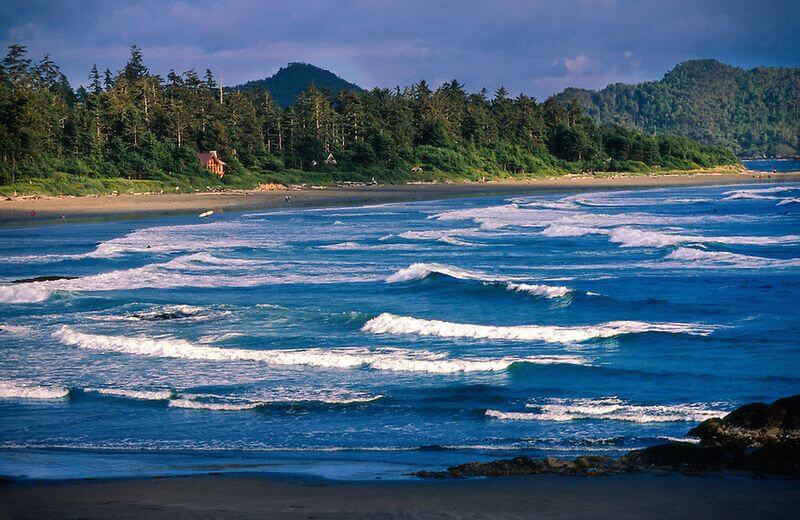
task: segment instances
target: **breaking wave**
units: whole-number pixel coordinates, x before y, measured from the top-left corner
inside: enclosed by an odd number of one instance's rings
[[[177,257],[166,262],[149,264],[141,267],[112,271],[71,279],[0,286],[0,303],[31,303],[45,301],[55,291],[93,291],[132,290],[150,288],[164,289],[182,287],[253,287],[262,285],[307,283],[319,284],[379,281],[380,277],[368,272],[364,266],[342,266],[333,271],[327,267],[323,269],[316,266],[300,266],[304,271],[290,270],[285,263],[235,258],[222,258],[203,252]]]
[[[90,393],[94,393],[137,400],[148,400],[157,401],[168,400],[173,396],[173,392],[169,390],[136,390],[117,388],[86,388],[83,392]]]
[[[765,268],[796,267],[800,266],[800,258],[784,259],[776,259],[719,251],[710,251],[686,247],[680,247],[666,256],[665,259],[675,261],[676,266],[692,265],[692,267],[711,268],[727,267],[732,268]]]
[[[517,283],[508,277],[490,275],[482,272],[468,270],[444,264],[430,263],[414,263],[405,268],[399,270],[386,278],[386,283],[398,283],[424,279],[432,275],[440,275],[459,280],[467,280],[478,281],[488,284],[504,283],[507,290],[515,292],[522,292],[537,296],[548,298],[558,298],[563,297],[571,293],[572,289],[562,286],[552,286],[541,284],[535,284]]]
[[[569,287],[563,286],[553,286],[537,284],[525,284],[509,283],[505,286],[512,291],[529,293],[530,294],[547,298],[560,298],[568,295],[573,291]]]
[[[368,321],[362,328],[362,331],[377,334],[413,334],[429,336],[524,341],[541,341],[551,343],[565,343],[580,342],[598,338],[607,338],[625,334],[644,333],[660,333],[708,335],[713,329],[701,325],[678,323],[651,323],[635,321],[614,321],[596,325],[578,326],[545,326],[541,325],[497,326],[467,324],[415,318],[384,313]]]
[[[238,411],[257,408],[257,407],[261,406],[261,403],[240,403],[210,402],[187,399],[174,399],[169,401],[168,407],[178,408],[197,409],[220,411]]]
[[[401,349],[388,349],[372,350],[361,348],[270,350],[253,350],[199,346],[181,339],[154,339],[143,337],[112,336],[80,333],[67,326],[61,326],[52,336],[65,344],[88,349],[157,357],[215,361],[246,361],[261,362],[276,366],[310,366],[335,369],[368,368],[387,371],[410,372],[445,373],[489,371],[502,371],[517,363],[548,364],[556,363],[587,364],[586,359],[576,356],[544,356],[488,358],[450,358],[446,353]]]
[[[35,303],[47,300],[51,295],[53,291],[46,286],[41,282],[32,282],[34,283],[7,285],[0,286],[0,303]]]
[[[577,420],[610,420],[643,423],[674,422],[697,422],[716,417],[721,417],[729,413],[717,404],[696,403],[669,405],[637,405],[615,397],[595,399],[552,399],[539,404],[529,404],[525,407],[535,410],[530,412],[506,412],[488,409],[484,414],[488,417],[503,420],[554,421],[559,422]]]
[[[553,224],[542,230],[540,234],[549,237],[574,237],[590,235],[606,235],[610,242],[618,244],[622,247],[652,247],[659,248],[692,243],[712,243],[736,245],[768,245],[791,244],[800,242],[800,235],[766,236],[720,236],[688,235],[658,231],[638,229],[626,226],[611,228],[603,228]]]
[[[0,381],[0,399],[61,399],[68,396],[69,390],[65,388],[53,386],[43,386],[31,384],[25,381]]]
[[[387,283],[397,283],[423,279],[431,275],[436,274],[442,275],[461,280],[475,280],[489,282],[506,281],[508,278],[496,277],[481,272],[471,271],[448,265],[435,263],[414,263],[405,268],[399,270],[385,279]]]

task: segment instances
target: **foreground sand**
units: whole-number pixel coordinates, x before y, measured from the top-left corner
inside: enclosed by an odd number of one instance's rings
[[[556,190],[605,189],[691,185],[731,184],[785,180],[800,181],[800,173],[779,174],[768,179],[765,174],[745,173],[714,173],[647,176],[635,175],[604,178],[566,177],[514,183],[423,184],[388,186],[375,186],[279,191],[243,191],[218,193],[129,195],[89,197],[60,197],[20,198],[13,200],[0,200],[0,223],[11,224],[34,223],[44,221],[91,218],[153,216],[177,213],[197,213],[212,210],[217,213],[236,210],[294,207],[360,205],[419,200],[430,200],[454,197],[527,193]],[[284,199],[287,194],[293,198],[288,205]]]
[[[212,476],[133,480],[22,484],[16,483],[0,485],[0,518],[277,518],[284,519],[335,518],[535,518],[796,518],[800,507],[800,480],[774,478],[764,479],[738,476],[691,477],[670,474],[588,478],[576,477],[542,476],[460,481],[430,481],[353,483],[321,480],[304,477],[255,477]]]

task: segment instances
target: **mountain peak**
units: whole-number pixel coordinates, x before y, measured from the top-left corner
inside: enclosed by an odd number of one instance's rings
[[[355,84],[348,82],[332,72],[310,64],[301,62],[291,62],[281,68],[273,76],[259,80],[251,81],[236,87],[241,90],[267,90],[279,106],[284,107],[291,106],[296,100],[298,95],[313,84],[322,90],[328,91],[333,98],[343,91],[362,91],[363,89]]]

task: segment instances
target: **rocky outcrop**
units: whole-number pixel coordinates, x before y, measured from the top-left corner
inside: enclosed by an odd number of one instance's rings
[[[45,282],[61,280],[67,280],[79,278],[76,276],[67,276],[49,275],[36,277],[20,279],[14,280],[9,283],[14,284],[20,284],[40,282]]]
[[[671,469],[687,474],[699,474],[726,469],[792,475],[800,475],[800,394],[777,400],[771,404],[751,403],[738,408],[722,418],[709,419],[689,431],[688,435],[700,438],[699,444],[675,442],[632,451],[618,460],[605,457],[585,456],[570,460],[552,458],[538,459],[519,457],[483,463],[473,462],[451,467],[444,471],[420,471],[415,476],[426,478],[443,478],[486,477],[549,474],[595,476],[642,472],[654,469]]]
[[[486,463],[472,462],[448,468],[444,471],[420,471],[413,475],[424,478],[446,478],[487,477],[549,474],[571,476],[579,475],[586,476],[595,476],[628,473],[639,471],[634,467],[628,465],[622,461],[600,456],[584,456],[569,460],[547,457],[543,459],[535,459],[524,456],[511,459],[496,460]]]

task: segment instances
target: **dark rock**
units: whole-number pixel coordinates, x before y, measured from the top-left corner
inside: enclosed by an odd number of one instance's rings
[[[162,321],[167,320],[182,319],[194,316],[194,313],[189,313],[178,310],[171,310],[169,311],[141,313],[133,313],[132,316],[137,319],[147,321]]]
[[[483,463],[473,462],[451,467],[439,472],[420,471],[415,476],[426,478],[454,478],[549,474],[593,476],[640,472],[658,468],[663,468],[680,471],[686,474],[702,474],[726,469],[792,475],[800,475],[800,394],[776,400],[773,404],[749,403],[736,409],[723,418],[712,418],[691,429],[687,434],[701,439],[699,444],[672,442],[630,452],[617,461],[608,457],[584,456],[569,460],[547,457],[543,459],[520,457]]]
[[[525,456],[509,459],[504,459],[484,463],[472,462],[450,467],[445,471],[420,471],[413,475],[423,478],[455,478],[478,477],[499,477],[546,474],[596,476],[634,472],[635,469],[626,464],[607,457],[587,456],[569,460],[547,457],[543,459],[535,459]]]
[[[447,447],[436,444],[434,445],[427,445],[419,446],[416,451],[429,451],[433,452],[448,451],[452,449]]]
[[[14,280],[9,283],[14,284],[19,284],[39,282],[44,282],[62,280],[67,280],[79,278],[76,276],[67,276],[49,275],[47,276],[41,276],[37,277]]]

